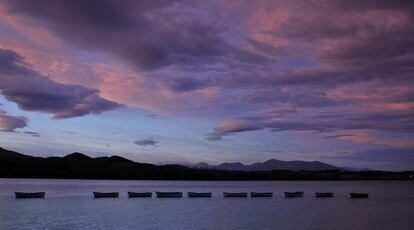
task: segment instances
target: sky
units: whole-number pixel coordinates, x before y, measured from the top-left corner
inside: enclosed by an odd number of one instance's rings
[[[135,161],[161,164],[170,163],[191,164],[201,162],[216,164],[227,162],[253,163],[270,159],[289,160],[321,161],[339,166],[388,170],[413,170],[414,164],[414,0],[312,0],[214,0],[208,1],[186,0],[127,0],[121,1],[99,0],[0,0],[0,146],[36,156],[61,156],[77,151],[93,156],[119,155]]]

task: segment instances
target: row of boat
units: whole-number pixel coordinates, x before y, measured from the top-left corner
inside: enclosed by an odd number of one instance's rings
[[[36,192],[32,193],[16,192],[15,194],[16,198],[44,198],[46,194],[45,192]],[[184,193],[180,192],[156,192],[155,191],[157,198],[182,198]],[[119,192],[93,192],[94,198],[115,198],[119,197]],[[128,198],[148,198],[152,197],[153,192],[128,192]],[[212,192],[188,192],[187,194],[189,198],[205,198],[212,197]],[[227,198],[238,197],[248,197],[248,192],[223,192],[223,196]],[[251,192],[249,197],[273,197],[273,192]],[[305,192],[299,191],[295,192],[285,192],[284,194],[286,198],[303,197],[304,193]],[[316,198],[330,198],[334,197],[334,193],[330,192],[316,192],[315,195]],[[368,198],[369,194],[367,193],[350,193],[350,198]]]

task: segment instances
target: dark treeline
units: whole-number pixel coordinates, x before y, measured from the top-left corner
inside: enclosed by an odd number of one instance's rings
[[[129,179],[152,180],[413,180],[414,171],[398,172],[372,171],[357,172],[337,170],[319,171],[235,171],[202,169],[198,169],[177,165],[166,165],[160,166],[149,164],[137,163],[118,156],[107,157],[91,158],[82,154],[76,153],[63,157],[52,157],[44,158],[28,156],[0,148],[0,177],[5,178],[51,178],[74,179]]]

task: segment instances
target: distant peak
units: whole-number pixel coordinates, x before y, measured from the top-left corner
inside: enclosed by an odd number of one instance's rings
[[[84,154],[78,152],[74,152],[74,153],[69,154],[63,157],[66,158],[85,158],[90,159],[92,158]]]

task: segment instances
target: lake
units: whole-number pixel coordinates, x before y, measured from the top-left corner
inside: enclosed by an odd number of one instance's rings
[[[307,229],[346,229],[353,230],[364,229],[387,230],[391,229],[408,230],[414,229],[414,181],[408,181],[211,181],[135,181],[89,180],[21,179],[0,179],[0,230],[37,229],[179,229],[244,229],[248,230],[257,229],[263,230],[270,229]],[[142,198],[128,199],[126,191],[204,191],[213,192],[213,198],[187,198],[186,194],[181,198]],[[244,192],[257,191],[270,191],[275,193],[273,198],[223,198],[222,191]],[[46,199],[14,199],[15,191],[46,191]],[[95,199],[91,196],[93,191],[120,192],[120,198]],[[283,198],[283,191],[305,191],[304,198]],[[368,192],[371,196],[367,199],[349,199],[349,192]],[[326,192],[335,192],[335,198],[314,198],[314,192]]]

